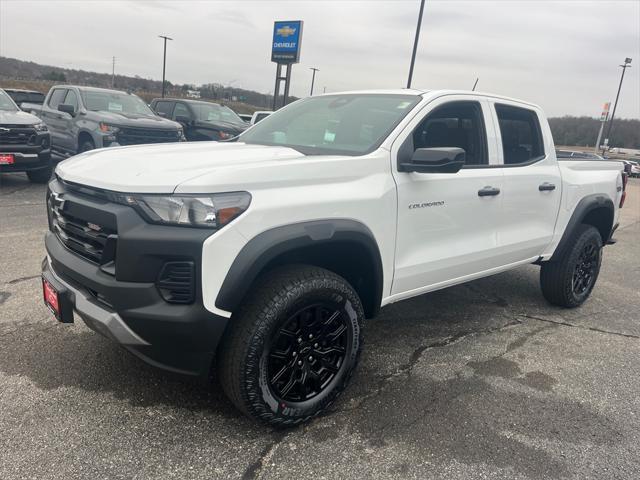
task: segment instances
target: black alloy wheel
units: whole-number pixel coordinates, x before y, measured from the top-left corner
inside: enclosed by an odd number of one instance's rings
[[[599,265],[599,250],[594,243],[587,243],[581,251],[574,269],[572,280],[572,290],[575,295],[580,296],[584,294],[591,287],[593,282],[594,282],[596,271]]]
[[[279,401],[292,402],[302,402],[310,400],[323,392],[331,383],[344,367],[350,339],[346,313],[341,306],[325,302],[308,305],[290,316],[274,334],[267,352],[269,385],[274,395]]]

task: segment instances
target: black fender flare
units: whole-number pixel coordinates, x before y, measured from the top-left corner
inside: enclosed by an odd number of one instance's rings
[[[615,211],[613,202],[608,196],[601,194],[591,194],[582,198],[576,206],[569,220],[559,243],[550,259],[552,261],[559,260],[567,247],[575,229],[579,226],[590,212],[598,208],[605,208],[610,210],[613,219]],[[608,226],[608,230],[602,240],[604,245],[608,241],[613,229],[613,220],[612,224]]]
[[[325,219],[280,226],[267,230],[255,236],[244,246],[236,257],[229,270],[218,293],[215,303],[217,308],[231,312],[235,311],[262,270],[275,258],[287,252],[301,248],[334,242],[355,242],[364,249],[373,262],[374,278],[374,314],[380,309],[383,285],[383,267],[378,245],[373,234],[368,227],[358,221],[347,219]]]

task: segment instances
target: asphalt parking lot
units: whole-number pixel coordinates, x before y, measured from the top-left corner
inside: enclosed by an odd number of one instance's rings
[[[284,478],[634,478],[640,477],[640,180],[631,180],[615,245],[606,248],[600,279],[590,300],[578,310],[563,310],[546,305],[538,285],[538,267],[530,266],[386,307],[378,318],[366,324],[366,347],[357,375],[331,413],[295,430],[274,431],[238,415],[218,389],[158,371],[81,325],[58,325],[41,302],[40,270],[45,228],[44,185],[31,185],[22,174],[0,175],[0,479],[137,478],[141,479]]]

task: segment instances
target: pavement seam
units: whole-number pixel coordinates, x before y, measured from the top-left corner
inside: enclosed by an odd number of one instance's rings
[[[619,336],[627,338],[640,339],[640,335],[629,334],[620,332],[610,331],[602,329],[595,327],[587,327],[567,322],[568,321],[560,321],[548,319],[543,318],[524,314],[520,314],[521,317],[529,319],[543,322],[552,323],[557,325],[575,328],[583,330],[592,331],[598,333],[602,333],[612,335]]]

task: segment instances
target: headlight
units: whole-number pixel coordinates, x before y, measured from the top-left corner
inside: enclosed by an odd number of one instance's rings
[[[247,192],[233,192],[208,195],[172,195],[168,196],[158,195],[122,195],[123,202],[134,207],[149,221],[153,223],[194,227],[219,228],[227,224],[247,210],[251,200],[251,195]]]
[[[38,123],[33,126],[36,131],[39,132],[47,132],[48,130],[47,125],[43,122],[39,122],[41,123]]]
[[[114,134],[118,132],[119,128],[115,126],[106,123],[100,122],[99,127],[100,131],[104,133]]]

